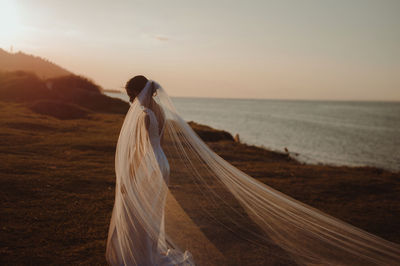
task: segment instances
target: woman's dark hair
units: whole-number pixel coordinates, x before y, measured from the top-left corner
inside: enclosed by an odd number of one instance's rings
[[[145,86],[147,84],[148,80],[145,76],[141,75],[139,75],[130,79],[126,84],[125,88],[129,97],[130,97],[130,102],[134,102],[133,101],[142,90]]]

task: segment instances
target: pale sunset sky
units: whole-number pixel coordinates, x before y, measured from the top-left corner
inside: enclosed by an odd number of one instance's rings
[[[400,101],[400,0],[330,0],[222,1],[215,0],[187,1],[149,1],[6,0],[0,0],[0,47],[8,51],[12,45],[15,50],[43,57],[73,72],[90,78],[106,89],[122,89],[128,78],[140,73],[159,82],[172,96],[242,98],[297,99],[358,100],[381,100]]]

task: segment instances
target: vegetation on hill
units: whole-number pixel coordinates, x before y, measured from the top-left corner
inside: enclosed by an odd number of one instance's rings
[[[24,103],[34,107],[31,109],[43,114],[58,117],[63,117],[63,119],[85,117],[89,111],[104,113],[114,113],[125,114],[129,107],[129,104],[119,99],[109,97],[101,93],[101,88],[89,80],[79,76],[71,75],[43,80],[32,73],[20,71],[14,72],[0,72],[0,100],[14,102]],[[60,114],[60,102],[65,107],[61,116],[57,115],[56,113]],[[70,116],[67,112],[71,112]],[[35,102],[40,101],[40,103]]]
[[[68,75],[72,74],[72,73],[61,67],[47,60],[40,57],[35,56],[26,54],[21,52],[15,53],[10,53],[0,48],[0,71],[20,71],[33,72],[39,77],[44,79],[62,76]]]
[[[222,130],[217,130],[212,128],[208,126],[199,124],[193,121],[188,122],[188,123],[196,132],[199,136],[201,138],[206,141],[212,142],[225,140],[226,141],[234,141],[234,139],[230,133],[226,131]]]
[[[82,108],[74,104],[67,103],[55,101],[49,101],[44,100],[33,103],[29,106],[31,110],[39,114],[48,115],[52,116],[56,118],[64,120],[73,119],[79,119],[86,118],[91,112],[90,110]]]

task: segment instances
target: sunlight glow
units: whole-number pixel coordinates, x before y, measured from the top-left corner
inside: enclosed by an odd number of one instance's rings
[[[400,52],[400,0],[384,1],[369,0],[329,1],[312,0],[306,1],[291,0],[279,1],[221,1],[206,0],[200,1],[157,0],[153,1],[119,1],[116,5],[107,0],[85,1],[43,0],[0,0],[0,48],[9,51],[20,51],[45,58],[75,73],[89,77],[105,88],[116,90],[124,87],[126,81],[134,75],[142,74],[158,81],[174,96],[198,97],[292,99],[364,100],[400,101]]]
[[[17,36],[20,26],[18,13],[15,5],[15,1],[11,0],[0,0],[0,41],[2,45],[13,45],[13,42]]]

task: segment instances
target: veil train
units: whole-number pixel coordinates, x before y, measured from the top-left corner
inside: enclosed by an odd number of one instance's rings
[[[283,265],[400,265],[400,245],[385,240],[328,215],[279,192],[249,176],[233,166],[213,152],[194,132],[178,113],[167,94],[160,85],[154,82],[157,88],[155,96],[150,89],[151,80],[132,104],[126,116],[118,141],[115,160],[116,172],[116,198],[110,228],[106,256],[109,263],[115,265],[195,265],[224,265],[236,257],[238,262],[251,258],[254,264],[266,264],[279,262]],[[153,98],[160,112],[154,112],[146,105]],[[150,117],[150,129],[146,124],[146,117]],[[247,242],[245,251],[239,243]]]

